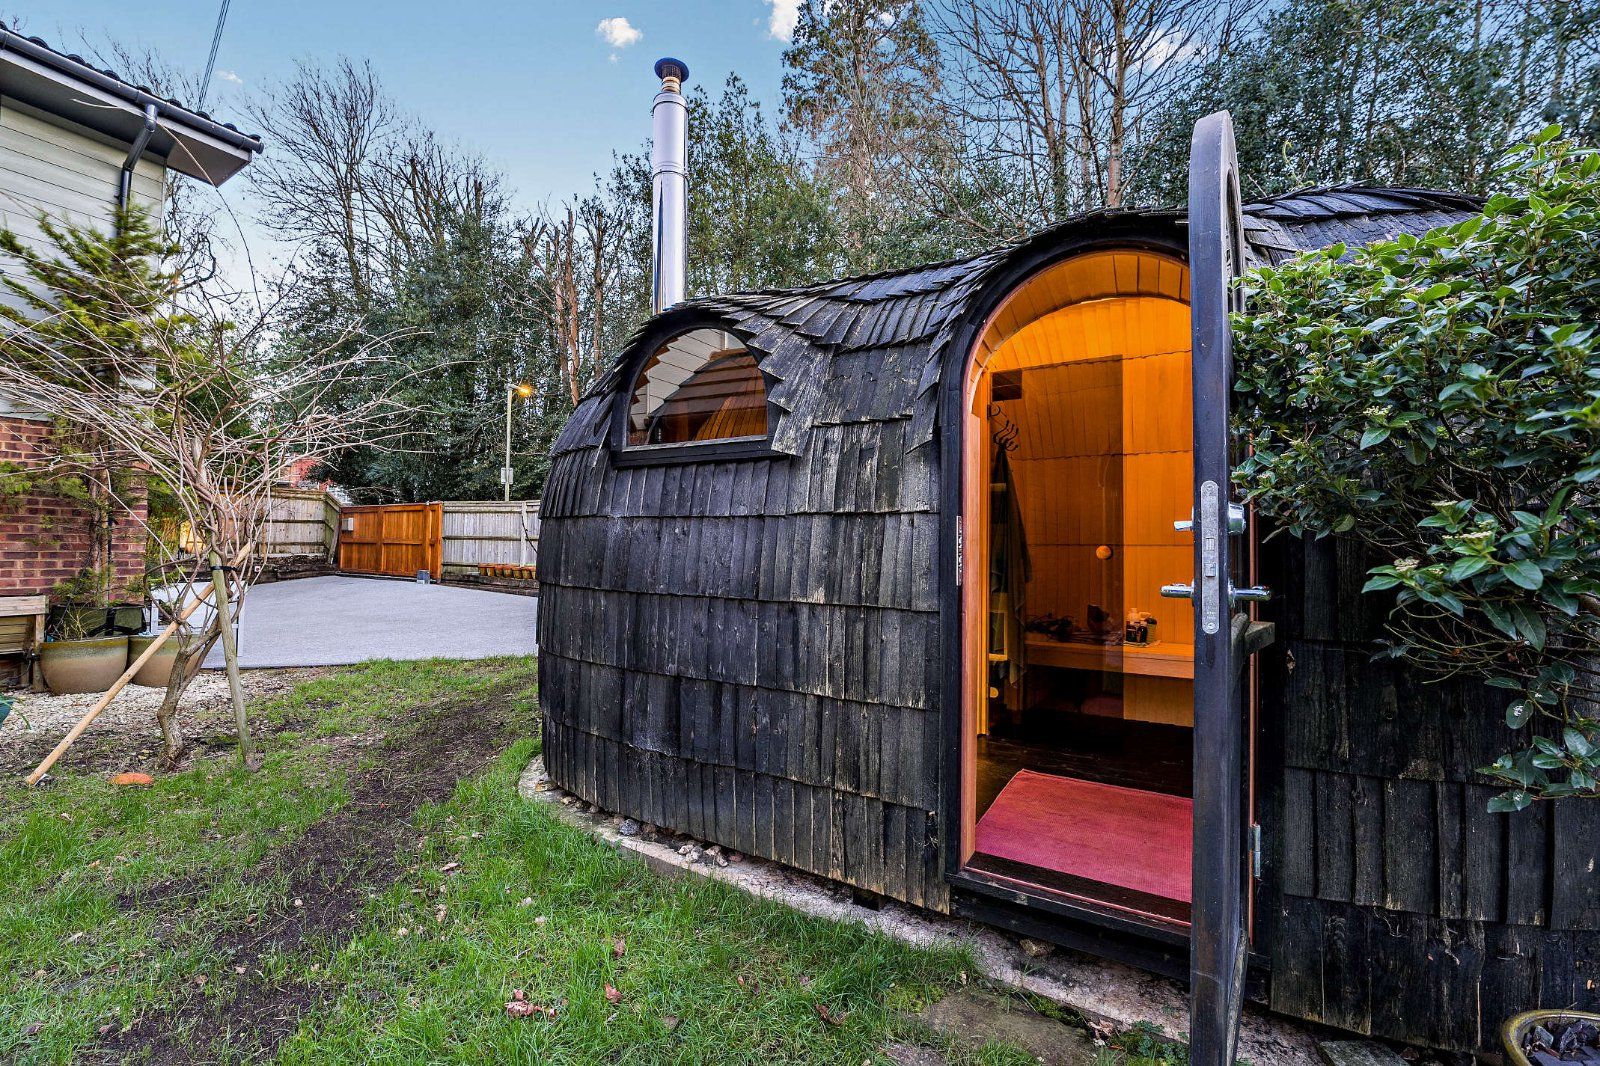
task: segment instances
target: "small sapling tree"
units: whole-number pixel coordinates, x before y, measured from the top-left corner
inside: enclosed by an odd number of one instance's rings
[[[226,566],[249,559],[268,520],[275,485],[295,460],[322,461],[351,446],[382,446],[413,411],[393,398],[408,376],[389,370],[384,338],[338,336],[327,350],[298,350],[293,361],[272,358],[265,314],[244,327],[211,313],[212,302],[188,289],[170,258],[178,251],[159,239],[141,209],[120,211],[113,234],[42,222],[51,250],[39,250],[0,231],[0,247],[22,262],[22,277],[3,279],[23,309],[4,312],[12,328],[0,341],[0,391],[50,414],[63,434],[94,446],[55,448],[35,464],[4,476],[100,484],[106,500],[129,520],[143,523],[155,559],[156,604],[174,621],[198,587],[225,569],[228,573],[211,602],[225,595],[236,612],[248,584],[248,567]],[[210,646],[222,635],[216,610],[201,610],[178,628],[179,657],[158,716],[169,764],[182,755],[183,739],[175,723],[178,700]],[[243,753],[248,738],[232,649],[225,642]],[[145,492],[160,503],[163,523],[149,522],[140,503]]]

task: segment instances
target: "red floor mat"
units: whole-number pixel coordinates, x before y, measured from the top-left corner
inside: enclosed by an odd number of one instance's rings
[[[1192,806],[1191,799],[1021,770],[1006,785],[975,827],[977,852],[1185,903],[1191,902]]]

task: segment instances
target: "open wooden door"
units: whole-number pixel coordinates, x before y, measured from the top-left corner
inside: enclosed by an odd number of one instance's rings
[[[1195,657],[1190,1060],[1195,1066],[1234,1066],[1248,947],[1248,897],[1252,870],[1247,835],[1249,812],[1249,718],[1243,675],[1248,656],[1271,640],[1270,627],[1251,624],[1247,604],[1267,598],[1267,589],[1241,587],[1246,554],[1247,509],[1232,502],[1232,467],[1236,446],[1229,427],[1233,377],[1231,315],[1243,298],[1236,281],[1242,269],[1244,244],[1234,136],[1230,114],[1221,111],[1197,122],[1191,145],[1188,218],[1190,250],[1193,369],[1194,496],[1191,526],[1194,537],[1194,587],[1173,587],[1170,594],[1191,596],[1194,606]]]

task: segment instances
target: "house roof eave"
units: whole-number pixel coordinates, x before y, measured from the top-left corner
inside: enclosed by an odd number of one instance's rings
[[[164,157],[168,168],[213,185],[220,185],[245,167],[263,147],[262,140],[119,78],[111,72],[97,69],[77,57],[55,51],[38,38],[28,38],[0,25],[0,94],[118,141],[132,145],[143,128],[145,107],[156,107],[157,129],[147,148],[151,154]]]

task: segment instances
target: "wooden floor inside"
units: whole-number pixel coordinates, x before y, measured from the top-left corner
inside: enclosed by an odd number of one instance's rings
[[[994,734],[977,739],[977,813],[980,818],[1008,781],[1020,770],[1030,770],[1184,797],[1192,796],[1192,730],[1183,727],[1056,711],[1039,722],[1030,717],[1021,728],[1005,729],[997,724]]]

